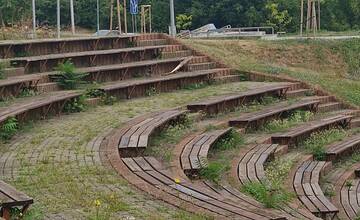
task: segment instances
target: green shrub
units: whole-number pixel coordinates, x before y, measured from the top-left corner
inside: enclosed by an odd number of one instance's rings
[[[221,176],[230,169],[230,166],[226,164],[218,162],[212,162],[208,164],[205,167],[201,168],[199,173],[202,178],[209,180],[217,184],[218,184],[221,179]],[[201,163],[204,164],[204,162]]]
[[[82,96],[75,98],[67,102],[64,107],[64,112],[68,113],[72,113],[81,112],[85,110],[86,108],[85,100],[85,96]]]
[[[201,83],[196,83],[190,84],[183,86],[183,89],[188,90],[195,90],[204,88],[208,86],[208,84],[204,82],[199,82]]]
[[[313,116],[314,115],[312,112],[308,111],[295,111],[290,117],[283,119],[276,119],[264,124],[262,129],[260,130],[263,130],[267,132],[275,132],[282,131],[291,127],[295,125],[300,123],[309,121]]]
[[[38,94],[34,89],[30,88],[23,88],[20,94],[19,93],[19,97],[29,97],[36,96]]]
[[[339,141],[346,137],[346,133],[345,130],[341,129],[331,129],[312,134],[309,138],[304,141],[303,145],[307,151],[308,151],[313,154],[314,158],[321,161],[325,160],[325,152],[326,154],[325,146],[334,142]]]
[[[237,132],[233,129],[232,128],[228,134],[227,134],[222,138],[217,141],[214,146],[214,149],[218,150],[223,151],[229,150],[241,145],[245,142],[242,136]]]
[[[153,96],[158,94],[158,93],[155,87],[152,87],[146,90],[146,94],[144,95],[149,96]]]
[[[108,95],[103,95],[105,96],[102,96],[101,100],[103,104],[108,105],[115,105],[113,104],[117,101],[116,97]]]
[[[6,78],[5,75],[5,69],[6,65],[4,63],[0,62],[0,79],[5,79]]]
[[[76,72],[76,69],[74,65],[71,61],[68,60],[61,64],[60,64],[56,67],[56,71],[60,72],[59,73],[58,75],[53,76],[54,81],[58,83],[60,87],[67,90],[76,89],[78,85],[84,83],[83,78],[87,76],[89,74],[85,73],[80,73]]]
[[[16,118],[14,117],[10,117],[12,118],[7,119],[1,127],[1,131],[0,133],[1,139],[6,140],[8,140],[12,138],[18,130],[19,128],[18,122]]]
[[[93,84],[91,87],[87,88],[85,93],[86,97],[91,98],[99,98],[105,96],[105,94],[104,90],[100,89],[97,84]]]

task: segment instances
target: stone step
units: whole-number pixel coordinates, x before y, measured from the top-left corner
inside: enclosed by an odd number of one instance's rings
[[[25,74],[25,68],[21,67],[16,67],[11,68],[5,68],[4,71],[4,76],[7,77],[12,77],[21,76]]]
[[[329,103],[320,104],[318,108],[318,112],[322,113],[327,112],[340,110],[342,108],[342,104],[338,102],[327,102]]]
[[[164,59],[168,59],[180,57],[187,57],[192,55],[192,51],[190,50],[180,50],[182,51],[168,52],[162,52],[161,58],[162,57]]]
[[[38,84],[36,88],[39,93],[45,93],[49,92],[58,91],[60,90],[60,88],[56,82],[48,82],[46,83],[42,83]]]
[[[216,67],[216,63],[212,62],[208,62],[206,63],[189,64],[187,67],[188,72],[189,71],[195,71],[206,70],[211,69]]]
[[[289,91],[286,93],[286,97],[289,98],[294,98],[304,96],[306,96],[307,93],[311,93],[313,91],[309,89],[298,89],[296,90]]]

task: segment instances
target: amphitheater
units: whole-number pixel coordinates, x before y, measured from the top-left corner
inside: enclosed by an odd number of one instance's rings
[[[116,37],[22,41],[0,43],[0,59],[10,64],[5,70],[7,78],[0,80],[0,125],[4,125],[15,118],[22,129],[15,136],[1,144],[0,164],[1,180],[0,184],[2,215],[3,219],[14,219],[15,208],[30,219],[257,219],[357,219],[360,208],[360,163],[352,163],[349,158],[360,148],[359,121],[360,112],[357,107],[345,103],[328,93],[296,80],[257,72],[244,72],[229,68],[222,63],[164,34],[148,34]],[[55,66],[70,59],[79,72],[88,73],[85,80],[89,83],[97,82],[99,92],[117,100],[113,105],[103,105],[100,97],[86,97],[86,112],[64,113],[67,106],[75,106],[83,96],[85,89],[65,90],[54,81]],[[243,190],[244,186],[267,183],[269,164],[277,160],[289,160],[293,161],[281,187],[294,197],[280,206],[272,207],[257,200]],[[326,145],[320,156],[301,148],[305,141],[325,131],[341,130],[343,137]],[[229,162],[230,167],[222,172],[221,179],[216,182],[204,177],[204,171],[215,159]],[[295,116],[302,118],[281,131],[265,130],[267,124],[276,121],[285,121]],[[224,147],[234,136],[240,136],[243,143],[231,149]],[[33,95],[24,97],[24,91],[34,91]],[[331,186],[333,193],[329,193],[326,186]],[[170,132],[175,133],[174,138],[168,138]],[[349,162],[349,166],[340,166]]]

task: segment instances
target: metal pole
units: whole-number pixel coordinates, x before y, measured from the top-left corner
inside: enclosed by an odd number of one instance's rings
[[[117,10],[118,22],[119,34],[122,34],[122,27],[121,22],[120,7],[120,0],[117,0]]]
[[[100,17],[99,12],[99,0],[97,0],[97,35],[99,36],[100,35],[99,30],[100,32],[100,20],[99,15]]]
[[[73,0],[70,0],[70,8],[71,20],[71,24],[72,34],[75,35],[75,27],[74,12],[74,4]]]
[[[123,1],[124,7],[124,30],[126,34],[128,33],[127,20],[127,11],[126,0]]]
[[[304,0],[301,0],[301,15],[300,30],[300,36],[304,35],[303,34],[303,29],[304,15]]]
[[[35,0],[32,0],[32,9],[33,25],[33,38],[36,38],[36,9]]]
[[[175,19],[174,4],[174,0],[170,0],[170,18],[171,24],[170,23],[171,34],[170,32],[171,36],[176,37],[176,32]]]
[[[60,17],[60,0],[57,0],[57,38],[58,38],[62,37],[60,35],[60,24],[61,26]]]
[[[112,31],[113,25],[113,8],[114,0],[111,0],[110,13],[110,25],[109,30]]]

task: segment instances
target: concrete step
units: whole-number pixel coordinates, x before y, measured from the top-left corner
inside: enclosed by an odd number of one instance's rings
[[[42,83],[38,84],[36,88],[39,93],[45,93],[49,92],[58,91],[60,90],[60,88],[56,82],[48,82],[46,83]]]
[[[161,58],[162,57],[164,59],[168,59],[180,57],[187,57],[192,55],[192,51],[190,50],[182,50],[182,51],[166,52],[162,52]]]
[[[342,108],[342,104],[338,102],[327,102],[329,103],[320,104],[318,110],[318,112],[322,113],[327,112],[340,110]]]
[[[13,67],[15,68],[6,68],[4,69],[4,73],[5,77],[12,77],[21,76],[25,74],[25,69],[22,67],[15,67],[17,68]]]
[[[298,89],[296,90],[289,91],[286,93],[286,97],[289,98],[294,98],[304,96],[306,96],[307,93],[311,93],[313,91],[309,89]]]
[[[211,69],[216,67],[216,63],[212,62],[206,62],[208,63],[203,63],[191,64],[187,65],[187,70],[190,71],[198,71]]]
[[[141,40],[137,42],[137,46],[142,47],[149,46],[153,46],[166,45],[168,43],[166,39],[155,39],[151,40]]]

